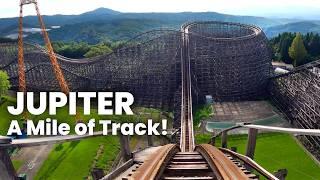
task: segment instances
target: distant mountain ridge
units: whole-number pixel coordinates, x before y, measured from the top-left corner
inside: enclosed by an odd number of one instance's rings
[[[192,12],[170,13],[124,13],[105,8],[98,8],[98,9],[78,15],[63,15],[43,16],[47,27],[56,26],[61,26],[61,28],[50,30],[50,36],[53,41],[85,41],[89,43],[97,43],[104,40],[126,40],[132,38],[137,34],[151,29],[166,28],[176,29],[178,30],[183,23],[194,21],[217,21],[236,22],[256,25],[262,27],[268,36],[271,37],[277,35],[279,32],[300,30],[303,34],[309,31],[316,32],[320,32],[320,23],[315,21],[305,22],[300,22],[300,20],[292,19],[285,19],[269,18],[249,16],[240,16],[230,15],[213,12],[202,12],[198,13]],[[6,36],[17,33],[18,25],[18,18],[4,18],[0,20],[0,36]],[[39,27],[37,17],[33,16],[26,16],[24,19],[24,27]],[[40,42],[41,38],[38,33],[28,34],[27,39]]]
[[[87,12],[80,15],[116,15],[121,14],[121,12],[106,8],[100,8],[96,9],[92,11]]]
[[[274,26],[270,27],[266,29],[266,35],[269,37],[273,37],[279,34],[279,33],[288,32],[299,32],[303,34],[305,34],[309,32],[318,33],[320,33],[320,23],[315,21],[302,21],[298,22],[295,22],[282,25]]]

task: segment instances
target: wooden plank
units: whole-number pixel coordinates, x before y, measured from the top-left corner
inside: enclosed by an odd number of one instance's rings
[[[256,143],[256,142],[258,131],[257,129],[251,129],[253,128],[249,129],[248,138],[246,153],[246,156],[252,159],[253,159],[255,151]]]
[[[120,175],[125,171],[131,167],[134,163],[134,162],[132,159],[128,161],[121,165],[120,167],[113,171],[103,178],[100,180],[113,180]]]
[[[171,177],[165,177],[162,179],[169,180],[210,180],[215,179],[211,176],[203,177],[177,177],[173,176]]]
[[[148,135],[147,138],[148,143],[148,147],[150,147],[154,146],[153,140],[153,136],[152,135]]]
[[[195,164],[191,164],[187,165],[169,165],[167,168],[167,169],[172,170],[185,170],[183,169],[188,170],[205,170],[209,169],[207,164],[201,164],[203,165]]]
[[[119,133],[120,141],[121,151],[123,158],[127,161],[131,159],[132,158],[132,154],[130,149],[130,145],[129,136],[125,136],[121,134],[123,133]]]
[[[205,161],[182,161],[176,162],[178,161],[173,161],[169,163],[174,164],[207,164],[207,162]]]
[[[221,142],[222,148],[227,148],[227,131],[223,131],[222,133]]]

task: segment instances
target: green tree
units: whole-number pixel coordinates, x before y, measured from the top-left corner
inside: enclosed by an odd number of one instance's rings
[[[288,64],[292,64],[292,60],[288,53],[289,51],[290,46],[292,42],[291,38],[289,36],[285,36],[285,35],[280,39],[279,46],[279,56],[280,60]]]
[[[99,45],[92,46],[89,51],[85,54],[83,55],[88,58],[97,56],[107,54],[112,52],[112,50],[105,44],[97,44]]]
[[[312,33],[312,36],[310,40],[309,39],[308,44],[309,48],[308,51],[312,56],[316,56],[320,55],[320,38],[319,34],[313,35]]]
[[[293,41],[289,49],[289,53],[290,57],[294,60],[294,66],[298,66],[304,64],[307,56],[308,54],[306,49],[304,45],[304,43],[302,37],[300,33],[297,33],[296,36]]]
[[[118,42],[111,43],[110,48],[113,50],[121,48],[125,46],[126,44],[127,46],[127,42],[125,41],[116,41]]]
[[[0,71],[0,101],[1,103],[1,98],[8,93],[9,88],[10,90],[11,84],[10,86],[10,81],[8,80],[9,78],[7,73],[3,71]]]
[[[55,52],[66,57],[71,58],[84,58],[84,54],[86,54],[90,49],[90,45],[87,44],[89,43],[82,42],[76,43],[78,42],[71,42],[67,43],[61,42],[55,42],[53,43],[53,47],[55,51]]]

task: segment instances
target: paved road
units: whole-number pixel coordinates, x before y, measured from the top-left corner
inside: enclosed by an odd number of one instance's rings
[[[19,153],[12,158],[15,160],[19,160],[25,162],[22,166],[18,171],[18,174],[26,174],[29,180],[33,179],[36,174],[45,160],[47,159],[49,153],[51,152],[53,145],[41,145],[43,146],[27,147],[23,148],[18,152]]]

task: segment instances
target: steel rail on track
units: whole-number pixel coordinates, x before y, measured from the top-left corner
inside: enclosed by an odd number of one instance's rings
[[[132,176],[127,179],[132,180],[136,180],[140,179],[145,180],[159,179],[166,165],[174,154],[180,151],[179,147],[177,145],[173,144],[167,144],[162,147],[154,153],[146,160],[144,162],[136,171]]]
[[[320,136],[320,129],[305,129],[291,128],[287,128],[270,126],[256,125],[248,123],[240,123],[232,127],[225,129],[224,129],[216,134],[211,138],[211,142],[212,140],[212,139],[217,137],[221,135],[224,132],[233,131],[231,130],[242,128],[254,129],[267,131],[278,132],[287,133],[297,135],[303,135],[316,136]],[[209,143],[211,143],[210,141]]]
[[[316,136],[320,136],[320,129],[305,129],[289,128],[275,127],[271,126],[253,125],[242,125],[239,127],[243,127],[248,128],[268,131],[277,132],[287,133],[297,135],[305,135]]]
[[[217,179],[230,180],[236,180],[234,179],[241,180],[247,180],[248,178],[246,174],[241,170],[231,161],[225,156],[223,152],[222,152],[217,148],[211,145],[207,144],[202,144],[197,146],[196,146],[195,150],[197,151],[204,156],[207,161],[217,177]]]
[[[189,26],[182,26],[181,31],[183,32],[182,37],[183,44],[182,53],[183,55],[181,59],[181,63],[182,85],[181,108],[181,128],[180,147],[182,152],[189,152],[193,151],[195,146],[194,143],[193,119],[192,110],[192,98],[191,75],[191,68],[189,52],[189,29],[188,31]]]
[[[255,170],[261,174],[266,178],[270,180],[277,180],[279,179],[272,174],[266,170],[250,158],[241,154],[237,153],[225,148],[219,148],[221,151],[229,154],[244,162],[247,166],[248,165]]]

